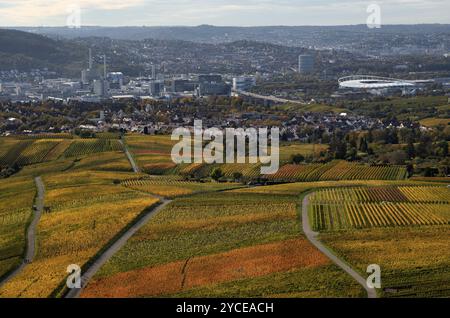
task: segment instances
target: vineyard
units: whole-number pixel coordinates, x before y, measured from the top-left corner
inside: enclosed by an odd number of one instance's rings
[[[26,140],[30,139],[34,140],[43,139],[73,139],[73,135],[69,133],[40,133],[40,134],[20,135],[15,136],[10,138],[14,138],[20,140]]]
[[[301,182],[347,180],[404,180],[407,176],[407,172],[405,167],[397,166],[371,166],[343,161],[335,161],[325,164],[294,165],[290,164],[284,166],[275,174],[266,176],[270,181],[289,182]]]
[[[158,177],[155,176],[143,178],[126,180],[120,183],[127,188],[171,198],[202,192],[211,192],[242,187],[238,184],[226,183],[204,182],[204,183],[189,181],[185,181],[175,176],[160,176]]]
[[[2,138],[0,154],[0,165],[7,165],[11,166],[15,164],[23,166],[55,160],[59,158],[72,142],[72,139],[37,139],[31,138],[25,139]]]
[[[356,295],[361,289],[341,272],[331,270],[330,262],[318,251],[312,247],[300,233],[298,227],[297,198],[282,196],[272,196],[241,194],[223,192],[198,195],[177,199],[159,213],[133,237],[127,243],[101,270],[82,293],[83,297],[149,297],[172,296],[182,292],[186,293],[187,297],[200,292],[199,288],[207,288],[206,294],[213,288],[218,297],[224,297],[236,294],[235,286],[245,279],[248,285],[239,292],[241,296],[268,296],[273,289],[272,280],[263,278],[273,275],[291,275],[292,281],[302,281],[294,287],[286,282],[279,285],[279,294],[294,294],[300,290],[309,293],[336,295]],[[316,275],[326,275],[319,282]]]
[[[0,181],[0,268],[0,278],[12,269],[20,264],[25,248],[25,232],[26,226],[31,216],[33,201],[35,194],[35,187],[32,179],[22,178],[17,178],[13,180],[4,180]]]
[[[380,227],[403,226],[436,225],[444,225],[450,223],[450,218],[446,217],[450,214],[450,189],[443,187],[411,187],[401,186],[399,187],[340,188],[319,190],[310,196],[309,213],[312,226],[315,231],[324,231]]]
[[[79,157],[91,154],[103,152],[116,151],[122,151],[123,148],[119,140],[102,139],[77,139],[72,143],[64,153],[65,158],[75,157]]]
[[[48,189],[45,202],[49,209],[42,216],[38,226],[38,246],[36,259],[30,264],[16,277],[0,289],[0,297],[48,297],[65,281],[67,264],[78,264],[82,266],[104,247],[111,239],[147,208],[155,204],[158,200],[147,195],[140,194],[120,186],[91,184],[93,179],[90,184],[78,187],[76,192],[71,186]]]
[[[379,264],[382,269],[382,289],[379,291],[382,297],[419,298],[428,297],[450,298],[450,252],[448,248],[448,239],[450,235],[450,226],[445,226],[431,227],[404,227],[374,228],[358,231],[338,231],[321,233],[321,240],[331,247],[335,253],[343,258],[361,273],[366,273],[367,264]]]

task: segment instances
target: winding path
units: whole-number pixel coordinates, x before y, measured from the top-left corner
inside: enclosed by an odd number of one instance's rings
[[[115,241],[100,255],[96,259],[82,275],[81,280],[81,289],[71,289],[66,293],[65,298],[78,298],[93,276],[99,271],[101,267],[117,253],[137,231],[149,222],[151,218],[167,206],[171,201],[160,196],[152,195],[160,200],[160,204],[155,207],[143,216]],[[140,170],[133,157],[122,139],[120,142],[123,146],[124,150],[135,173],[139,173]]]
[[[139,173],[140,172],[140,168],[139,167],[135,161],[133,157],[129,151],[127,146],[126,145],[123,141],[123,140],[118,141],[122,144],[124,151],[131,165],[133,170],[135,173]]]
[[[81,293],[86,286],[89,281],[100,269],[104,264],[116,254],[137,231],[142,227],[149,222],[152,217],[166,207],[172,201],[163,199],[161,204],[154,208],[144,216],[140,219],[133,225],[119,238],[105,251],[98,257],[82,275],[81,280],[81,289],[72,289],[66,294],[65,298],[75,298],[79,297]]]
[[[35,255],[36,247],[36,229],[44,208],[44,204],[45,188],[43,183],[41,177],[36,177],[35,182],[37,190],[37,195],[35,200],[35,204],[33,208],[33,219],[29,226],[27,230],[26,237],[26,250],[25,254],[24,259],[20,265],[0,282],[0,287],[17,276],[25,267],[27,264],[32,263]]]
[[[302,205],[302,221],[303,231],[310,242],[333,262],[347,273],[359,283],[366,291],[369,298],[377,298],[377,295],[375,289],[370,289],[367,285],[366,279],[350,267],[350,266],[340,259],[331,251],[324,245],[319,241],[317,237],[319,233],[315,232],[311,229],[309,220],[308,213],[309,198],[311,194],[309,194],[304,197]]]

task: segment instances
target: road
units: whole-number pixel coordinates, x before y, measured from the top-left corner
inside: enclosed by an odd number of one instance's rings
[[[139,173],[140,171],[140,170],[133,157],[129,151],[128,148],[123,141],[124,140],[120,140],[120,142],[122,145],[125,153],[131,165],[133,170],[135,173]]]
[[[296,100],[290,100],[273,96],[267,96],[249,92],[243,91],[236,91],[236,93],[241,95],[251,97],[253,98],[266,100],[278,103],[287,103],[303,105],[308,105],[308,104],[302,101]]]
[[[29,226],[27,230],[26,237],[26,249],[24,259],[20,265],[0,282],[0,287],[15,277],[24,269],[27,264],[32,263],[36,252],[36,229],[44,208],[44,204],[45,188],[43,183],[41,177],[36,177],[35,182],[37,190],[37,195],[34,202],[35,208],[33,208],[33,219]]]
[[[302,205],[302,219],[303,231],[310,242],[318,249],[324,254],[334,263],[341,268],[360,284],[366,291],[369,298],[377,298],[377,295],[375,289],[371,289],[367,287],[366,279],[350,267],[350,266],[340,259],[319,241],[317,237],[319,233],[315,232],[311,229],[308,214],[308,210],[309,198],[310,194],[304,197]]]

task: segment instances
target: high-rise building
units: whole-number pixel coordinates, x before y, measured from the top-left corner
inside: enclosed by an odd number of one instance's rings
[[[306,55],[300,55],[299,58],[299,65],[298,70],[300,74],[310,74],[314,71],[315,57],[312,55],[308,55],[304,54]]]
[[[151,81],[150,84],[149,94],[154,97],[160,97],[162,93],[164,90],[164,83],[161,81]]]
[[[156,78],[156,67],[153,63],[151,66],[151,75],[153,80],[157,79]]]

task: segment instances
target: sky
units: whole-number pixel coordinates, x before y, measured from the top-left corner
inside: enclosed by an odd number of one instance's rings
[[[166,26],[181,25],[192,26],[206,24],[221,26],[310,25],[336,25],[365,24],[370,14],[367,10],[370,4],[378,4],[380,8],[381,24],[450,23],[450,0],[384,0],[374,1],[352,0],[0,0],[0,26],[62,26],[73,25],[74,20],[83,25],[110,26]]]

